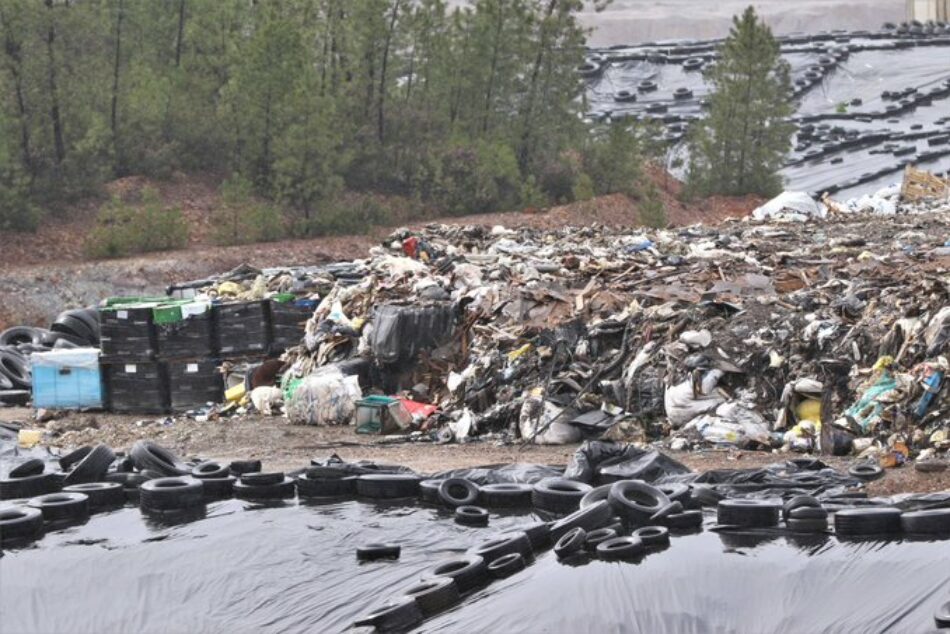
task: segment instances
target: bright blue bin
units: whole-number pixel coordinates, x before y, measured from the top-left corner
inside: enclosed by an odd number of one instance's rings
[[[101,376],[98,360],[99,356],[99,348],[75,348],[31,354],[33,390],[33,403],[35,408],[58,409],[96,409],[103,407],[103,392]]]

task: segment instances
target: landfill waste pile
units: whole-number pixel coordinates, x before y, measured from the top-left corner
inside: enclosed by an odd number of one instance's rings
[[[405,554],[422,568],[418,583],[407,583],[403,593],[375,598],[352,623],[382,631],[406,631],[438,615],[495,581],[518,575],[546,560],[574,568],[598,561],[641,566],[648,557],[668,558],[667,550],[687,548],[688,536],[716,531],[725,546],[740,548],[779,536],[808,544],[876,541],[876,550],[905,542],[920,542],[929,561],[950,537],[950,491],[869,499],[862,478],[834,470],[816,458],[799,458],[757,469],[729,469],[696,474],[668,455],[620,443],[594,441],[581,445],[565,468],[525,464],[502,465],[421,475],[396,465],[344,461],[334,455],[289,473],[264,471],[260,460],[240,460],[227,463],[200,459],[184,460],[157,444],[141,440],[122,456],[104,444],[87,446],[58,457],[39,448],[27,451],[16,448],[14,435],[0,428],[0,454],[5,456],[0,486],[0,541],[15,567],[39,554],[35,565],[49,565],[41,553],[57,547],[56,532],[79,530],[92,516],[109,512],[109,529],[136,533],[122,507],[137,506],[146,523],[160,527],[203,521],[202,548],[191,547],[194,555],[215,550],[207,544],[217,543],[213,518],[242,515],[241,510],[210,514],[207,507],[237,499],[259,510],[237,523],[245,528],[289,502],[293,513],[306,514],[309,507],[337,509],[319,527],[329,537],[343,517],[341,504],[356,500],[371,504],[360,515],[362,530],[323,542],[316,551],[345,548],[361,563],[401,559]],[[430,540],[421,550],[408,536],[414,533],[411,507],[438,508],[438,519],[478,530],[517,514],[525,515],[505,530],[473,535],[466,553],[434,559]],[[382,508],[401,508],[380,542],[364,538],[366,517]],[[20,591],[8,586],[2,594],[5,613],[24,618],[60,620],[70,612],[54,601],[43,614],[30,616],[6,603]],[[95,540],[66,541],[67,545],[98,545],[84,553],[106,563],[114,547],[98,547],[122,534],[101,534]],[[919,602],[938,626],[946,626],[942,597],[930,596]],[[188,567],[201,577],[218,567],[197,565]],[[196,580],[190,593],[217,586]],[[148,545],[173,553],[174,542]],[[138,556],[132,549],[122,558],[125,567]],[[243,538],[243,531],[228,530],[225,539]],[[155,575],[166,558],[160,558],[148,569]],[[127,618],[111,611],[113,624]],[[295,520],[285,516],[273,529]],[[171,535],[144,539],[160,543]],[[139,608],[151,611],[155,605],[148,601]],[[274,537],[286,554],[289,545]],[[929,576],[928,567],[914,570]],[[251,550],[266,554],[270,547]]]
[[[796,113],[791,119],[797,128],[792,151],[782,171],[790,189],[810,192],[815,198],[827,192],[844,198],[857,197],[886,187],[908,164],[921,165],[934,172],[950,172],[950,118],[946,104],[950,95],[950,76],[946,62],[950,48],[950,25],[944,22],[886,24],[877,31],[838,31],[776,36],[784,58],[790,64]],[[637,122],[653,124],[657,139],[667,144],[671,157],[680,157],[690,124],[704,117],[709,95],[708,72],[717,63],[720,40],[650,42],[591,50],[578,72],[587,79],[588,121]]]

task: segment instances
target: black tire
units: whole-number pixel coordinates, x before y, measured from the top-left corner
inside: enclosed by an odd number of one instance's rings
[[[280,484],[286,480],[284,472],[268,472],[266,473],[253,473],[245,474],[240,477],[240,482],[245,485],[254,486],[266,486]]]
[[[95,345],[98,341],[98,337],[94,329],[89,326],[84,319],[75,314],[80,311],[67,311],[60,314],[50,327],[50,331],[70,334],[82,340],[88,345]]]
[[[99,344],[100,334],[100,324],[97,309],[78,309],[76,310],[70,311],[70,314],[84,323],[93,337],[93,343]]]
[[[372,561],[382,559],[390,559],[392,560],[399,559],[401,552],[401,548],[398,544],[380,543],[372,543],[357,547],[356,552],[358,561]]]
[[[393,603],[375,609],[355,621],[354,625],[358,627],[370,626],[379,632],[406,632],[423,620],[424,616],[415,599],[411,597],[401,597]]]
[[[29,459],[10,470],[8,476],[10,478],[21,478],[31,476],[39,475],[43,473],[45,468],[45,464],[42,460],[33,458],[35,459]]]
[[[948,469],[948,464],[949,463],[934,459],[929,460],[916,461],[914,465],[915,470],[922,473],[936,473],[944,471]]]
[[[165,477],[146,481],[139,486],[140,498],[140,508],[149,511],[161,511],[187,509],[200,506],[204,504],[203,485],[201,480],[184,477]]]
[[[463,525],[484,527],[488,525],[489,521],[489,515],[488,511],[480,507],[469,505],[457,507],[454,514],[455,522]]]
[[[80,461],[88,455],[92,450],[92,446],[83,446],[70,452],[59,458],[59,463],[61,468],[64,472],[70,470],[72,466]]]
[[[20,389],[27,390],[31,389],[32,383],[32,379],[29,367],[23,357],[17,353],[11,352],[7,349],[0,352],[0,372],[6,376],[14,389]]]
[[[696,485],[692,487],[690,494],[692,500],[701,506],[717,506],[720,501],[725,499],[725,495],[708,485]]]
[[[787,520],[790,516],[790,512],[798,508],[821,508],[821,502],[814,497],[809,495],[798,495],[793,497],[784,503],[782,512],[783,516],[783,519]]]
[[[491,562],[503,556],[514,553],[519,554],[526,559],[533,558],[533,549],[530,541],[526,533],[522,532],[515,533],[503,535],[496,539],[491,540],[470,549],[469,554],[480,556],[487,562]]]
[[[451,508],[462,506],[469,506],[474,504],[478,501],[479,495],[479,490],[478,486],[467,480],[460,478],[450,478],[443,481],[439,488],[439,496],[442,503]]]
[[[379,499],[394,499],[414,497],[418,496],[420,478],[414,475],[402,474],[367,474],[359,476],[356,482],[356,490],[358,495],[365,497]]]
[[[648,484],[638,481],[621,481],[613,484],[609,494],[611,506],[625,520],[634,527],[646,524],[653,515],[670,502],[669,498],[660,490]]]
[[[473,555],[462,555],[445,560],[433,566],[426,571],[425,577],[449,577],[454,580],[460,593],[465,593],[478,587],[487,581],[487,567],[483,558]]]
[[[232,497],[234,492],[234,486],[237,481],[235,476],[227,475],[220,478],[202,478],[201,480],[204,499],[222,499]]]
[[[632,536],[640,539],[646,548],[661,547],[670,544],[669,530],[664,526],[646,526],[638,529],[633,532]]]
[[[560,478],[548,478],[540,481],[534,485],[532,495],[532,504],[539,509],[556,512],[564,512],[568,513],[578,509],[581,498],[588,492],[592,490],[592,486],[571,480]]]
[[[609,528],[599,528],[592,531],[588,532],[585,542],[585,549],[588,551],[595,551],[597,546],[602,542],[619,536],[616,530]]]
[[[295,494],[295,481],[291,478],[285,476],[283,480],[274,484],[255,485],[251,484],[244,484],[243,479],[247,474],[233,484],[234,497],[247,500],[284,499],[293,498]]]
[[[330,477],[312,476],[308,471],[297,476],[297,489],[300,497],[313,498],[351,497],[356,494],[356,487],[358,476]]]
[[[607,501],[602,500],[584,508],[576,511],[552,524],[550,528],[551,539],[557,541],[565,534],[578,526],[588,532],[601,527],[609,523],[613,515],[613,511]]]
[[[199,479],[217,479],[224,478],[230,475],[228,467],[214,461],[205,461],[193,468],[191,472],[192,477]]]
[[[80,493],[87,496],[90,510],[94,510],[100,508],[121,506],[125,504],[126,498],[122,484],[111,482],[93,482],[73,485],[64,487],[62,492],[75,493]]]
[[[665,525],[670,528],[681,529],[691,529],[700,528],[703,523],[703,515],[701,510],[689,510],[682,513],[668,516],[666,519]]]
[[[444,480],[438,479],[428,479],[420,482],[420,496],[423,501],[430,504],[439,504],[441,501],[439,495],[439,487]]]
[[[650,523],[653,524],[663,525],[668,516],[681,513],[685,510],[681,502],[675,501],[671,501],[650,517]]]
[[[849,475],[865,481],[873,481],[882,478],[884,475],[884,470],[878,465],[867,463],[869,464],[860,464],[850,467],[848,471]]]
[[[247,473],[253,473],[260,472],[262,468],[262,462],[259,460],[241,460],[237,461],[232,461],[229,465],[229,471],[231,475],[240,476]]]
[[[661,484],[656,486],[656,488],[665,494],[671,502],[680,502],[684,508],[689,506],[690,498],[690,489],[688,485],[682,484]]]
[[[519,483],[499,483],[486,485],[480,488],[480,500],[483,505],[489,508],[531,508],[533,487],[529,484]]]
[[[32,540],[37,538],[42,531],[43,525],[43,515],[39,509],[23,506],[12,506],[0,508],[0,543],[9,542],[15,540]]]
[[[525,569],[526,565],[525,561],[522,555],[518,553],[509,553],[498,558],[488,564],[488,571],[491,576],[497,579],[505,578],[517,573]]]
[[[115,454],[111,448],[104,444],[100,444],[95,447],[66,474],[63,484],[67,486],[100,481],[105,477],[109,467],[115,459]]]
[[[950,601],[948,601],[938,608],[934,615],[934,621],[938,628],[950,628]]]
[[[138,504],[139,498],[139,488],[141,484],[151,479],[140,473],[123,473],[110,473],[105,476],[104,481],[109,482],[117,482],[123,487],[123,491],[126,501]]]
[[[12,405],[17,405],[24,406],[28,404],[32,397],[31,390],[23,389],[24,390],[8,389],[0,389],[0,403],[4,403]],[[0,376],[0,381],[4,380],[7,378],[1,375]]]
[[[797,519],[791,518],[785,521],[788,529],[794,532],[825,532],[828,528],[828,524],[827,519]]]
[[[859,536],[893,534],[899,533],[901,529],[901,513],[899,509],[891,507],[871,507],[867,508],[855,508],[842,510],[835,513],[834,522],[836,534],[843,536]]]
[[[18,326],[9,328],[0,333],[0,346],[16,346],[20,344],[26,343],[42,345],[42,339],[43,331],[36,328],[24,326]]]
[[[778,524],[781,505],[775,501],[758,499],[728,499],[720,502],[717,507],[717,522],[722,525],[749,527],[770,527]]]
[[[576,527],[563,534],[556,542],[553,549],[558,559],[563,559],[579,552],[583,549],[587,538],[587,532],[581,527]]]
[[[793,519],[798,520],[823,520],[827,521],[828,511],[821,507],[815,507],[805,506],[793,508],[788,514],[786,518],[786,521]]]
[[[150,470],[161,474],[167,477],[190,475],[191,469],[180,460],[175,454],[156,444],[149,441],[142,440],[135,443],[130,450],[130,455],[136,468],[141,471]]]
[[[134,465],[130,457],[126,456],[116,460],[113,467],[113,472],[121,472],[130,473],[135,470]]]
[[[59,482],[51,472],[38,475],[5,479],[0,480],[0,499],[4,500],[26,498],[30,498],[55,492],[61,488]]]
[[[581,499],[579,503],[579,508],[583,509],[600,501],[609,501],[609,492],[613,483],[610,483],[596,487],[587,492]]]
[[[88,497],[81,493],[74,493],[58,492],[32,498],[27,502],[28,506],[39,509],[43,516],[44,521],[76,520],[88,517],[90,511]]]
[[[901,517],[901,525],[904,532],[916,534],[950,534],[950,508],[940,508],[927,510],[904,512]]]
[[[546,522],[537,522],[535,523],[518,527],[514,530],[520,530],[526,534],[531,544],[533,551],[537,553],[551,545],[550,528],[550,524]]]
[[[602,542],[597,546],[596,553],[599,558],[606,561],[614,561],[634,558],[644,553],[646,549],[643,543],[639,538],[632,537],[619,537]]]
[[[447,577],[434,577],[419,582],[406,589],[405,595],[413,597],[424,616],[431,617],[458,603],[460,599],[459,589],[454,579]]]

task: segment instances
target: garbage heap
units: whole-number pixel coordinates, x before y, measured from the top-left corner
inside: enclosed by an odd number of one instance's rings
[[[810,217],[808,222],[733,220],[722,224],[642,233],[597,227],[545,229],[430,225],[419,231],[397,230],[364,259],[340,266],[342,277],[326,273],[321,298],[300,345],[287,351],[283,385],[291,420],[309,423],[346,422],[354,413],[356,399],[366,394],[399,395],[417,411],[395,417],[398,428],[422,430],[445,442],[489,434],[541,443],[563,443],[604,434],[629,440],[668,438],[677,449],[703,443],[844,453],[884,452],[897,461],[947,448],[947,344],[950,333],[948,215],[923,215]]]

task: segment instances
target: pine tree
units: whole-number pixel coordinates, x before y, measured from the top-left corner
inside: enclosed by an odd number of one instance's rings
[[[788,64],[781,58],[779,46],[767,25],[760,21],[751,5],[740,17],[734,17],[730,35],[721,47],[719,60],[710,76],[714,91],[710,98],[709,116],[693,133],[690,145],[690,162],[689,179],[690,191],[702,195],[717,193],[736,195],[751,193],[773,195],[781,191],[782,181],[778,172],[790,147],[793,127],[786,119],[793,113]]]

